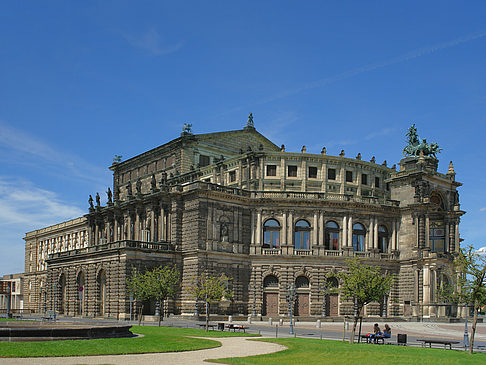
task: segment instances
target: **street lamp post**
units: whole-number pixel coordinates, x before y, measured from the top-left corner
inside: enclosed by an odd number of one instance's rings
[[[289,304],[290,327],[289,334],[294,334],[293,312],[293,306],[295,299],[296,294],[296,290],[294,285],[293,283],[289,285],[288,289],[287,300]]]
[[[465,306],[465,322],[464,339],[464,346],[466,349],[469,345],[468,326],[467,328],[468,322],[468,318],[467,320],[468,312],[468,305],[466,301]]]

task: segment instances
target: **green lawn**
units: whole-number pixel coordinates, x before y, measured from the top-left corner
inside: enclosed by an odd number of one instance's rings
[[[252,336],[248,334],[230,332],[212,331],[206,332],[200,329],[191,329],[168,327],[144,326],[133,326],[131,330],[134,333],[141,334],[145,337],[131,338],[97,339],[89,340],[46,341],[42,342],[0,342],[0,357],[36,357],[59,356],[73,356],[96,355],[162,352],[184,351],[218,347],[220,343],[216,341],[210,340],[192,338],[187,336],[211,337]]]
[[[219,363],[232,364],[272,365],[299,364],[311,365],[316,364],[350,364],[371,365],[378,364],[382,365],[397,364],[439,364],[443,365],[450,364],[486,364],[486,354],[481,353],[470,355],[464,352],[449,350],[408,347],[385,345],[359,344],[351,345],[345,342],[296,338],[282,339],[260,340],[277,343],[286,346],[287,350],[271,354],[241,358],[232,358],[211,360]]]

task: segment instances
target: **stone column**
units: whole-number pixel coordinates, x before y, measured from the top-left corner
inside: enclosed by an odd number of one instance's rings
[[[429,249],[433,248],[430,246],[429,238],[430,226],[430,220],[428,216],[426,216],[425,219],[425,247],[429,248]]]
[[[260,158],[259,181],[259,189],[261,192],[264,188],[263,186],[264,172],[264,161],[263,157]]]
[[[358,183],[357,192],[357,196],[361,196],[362,194],[362,188],[361,190],[362,182],[362,174],[358,171],[353,172],[356,173],[357,177],[357,185]]]
[[[302,160],[301,165],[301,170],[302,168],[301,175],[302,173],[301,180],[301,191],[306,191],[307,189],[307,180],[308,176],[306,160]]]
[[[378,218],[376,217],[374,217],[374,243],[373,245],[376,250],[378,249]]]
[[[286,160],[283,158],[281,158],[280,163],[280,172],[281,190],[285,190],[286,168],[285,170],[286,164]]]
[[[314,212],[313,227],[313,241],[310,246],[317,246],[319,245],[318,238],[318,215],[317,211]]]
[[[344,194],[345,192],[345,171],[344,167],[341,167],[340,172],[340,183],[341,181],[340,188],[340,194]]]
[[[250,222],[251,236],[251,245],[255,245],[256,242],[255,237],[255,215],[254,210],[251,210],[251,218]]]
[[[428,306],[430,302],[430,269],[428,266],[424,266],[423,269],[423,313],[424,317],[429,317],[429,306]]]
[[[348,235],[347,226],[347,220],[348,220],[347,216],[344,216],[343,219],[342,226],[342,230],[341,240],[342,242],[341,247],[343,250],[346,246],[347,248],[347,239]]]
[[[238,188],[242,189],[243,173],[243,166],[242,161],[240,158],[238,161]]]
[[[322,165],[322,180],[321,191],[325,193],[327,190],[327,165],[328,164],[324,163]]]
[[[394,219],[392,222],[392,233],[391,246],[391,250],[397,250],[396,245],[397,247],[396,236],[396,222]]]
[[[425,219],[423,215],[420,215],[418,218],[418,245],[420,249],[423,249],[425,246]]]
[[[283,213],[282,228],[281,233],[282,231],[282,237],[281,246],[287,245],[287,219],[288,219],[286,210]]]
[[[257,212],[256,233],[256,242],[257,246],[261,246],[261,212],[259,209]]]
[[[374,217],[370,217],[369,227],[368,230],[367,249],[370,250],[374,248],[374,240],[373,236],[374,230],[374,224],[373,226],[374,221]]]
[[[348,225],[348,238],[347,243],[348,247],[352,247],[353,241],[353,219],[351,215],[349,216]]]
[[[459,230],[459,220],[457,220],[455,226],[455,239],[454,243],[455,251],[458,252],[459,252],[460,245]]]
[[[444,252],[451,252],[450,249],[450,236],[449,238],[450,230],[450,224],[447,220],[445,223],[445,237],[444,248]]]
[[[287,242],[287,246],[292,246],[293,244],[293,213],[291,210],[289,213],[288,223],[288,227]]]
[[[152,211],[150,223],[151,227],[150,228],[150,240],[151,242],[155,242],[156,234],[155,235],[156,229],[155,221],[156,219],[156,211],[154,207],[152,210]]]
[[[455,235],[455,226],[453,222],[449,222],[448,227],[449,234],[448,235],[448,252],[452,253],[455,252],[455,241],[454,243]]]
[[[319,223],[318,227],[319,231],[319,242],[318,244],[323,247],[324,247],[325,243],[324,233],[325,229],[324,224],[324,213],[322,210],[319,215]]]

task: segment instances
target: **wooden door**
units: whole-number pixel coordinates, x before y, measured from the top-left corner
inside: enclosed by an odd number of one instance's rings
[[[295,315],[298,316],[309,316],[309,295],[308,293],[302,294],[304,293],[300,293],[298,294],[297,295],[297,301],[295,309]]]
[[[334,316],[338,316],[338,295],[336,294],[331,294],[329,297],[329,316],[334,317]]]
[[[263,300],[264,304],[263,302],[264,311],[263,315],[268,316],[278,316],[278,293],[264,293]]]

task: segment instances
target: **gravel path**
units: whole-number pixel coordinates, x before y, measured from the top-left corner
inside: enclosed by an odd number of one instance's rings
[[[145,364],[198,365],[202,364],[209,365],[204,359],[211,359],[231,357],[242,357],[277,352],[287,348],[276,344],[258,341],[253,341],[249,342],[249,338],[241,337],[229,337],[227,338],[207,338],[209,339],[221,342],[222,346],[217,348],[202,350],[182,352],[141,354],[121,355],[109,355],[93,356],[73,357],[41,358],[0,358],[0,365],[7,364],[44,365],[95,364],[118,364],[122,365],[137,364]]]

